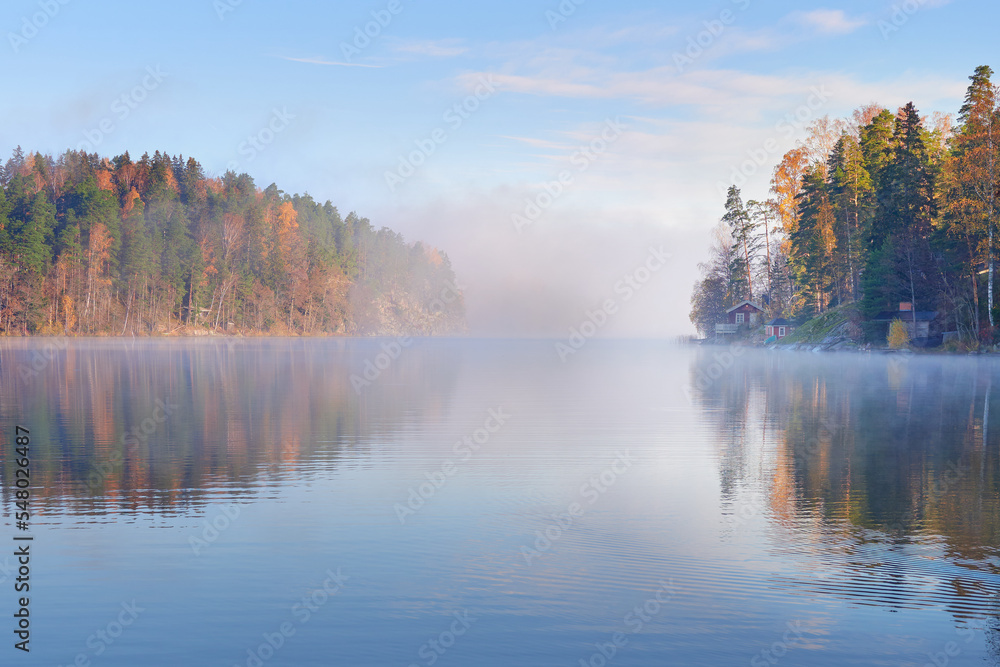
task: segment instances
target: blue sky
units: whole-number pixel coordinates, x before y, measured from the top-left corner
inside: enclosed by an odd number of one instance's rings
[[[284,190],[309,194],[447,250],[465,287],[472,327],[479,332],[560,335],[584,320],[589,309],[612,296],[618,279],[643,264],[651,246],[663,246],[674,257],[601,331],[608,335],[658,335],[690,332],[688,295],[723,204],[719,189],[747,159],[759,158],[743,186],[746,198],[765,197],[771,168],[804,135],[807,122],[826,114],[838,118],[871,101],[893,108],[913,99],[922,113],[956,112],[973,69],[982,63],[1000,68],[994,31],[1000,11],[994,3],[966,1],[795,3],[730,0],[708,3],[571,1],[482,3],[405,0],[342,3],[187,0],[159,3],[8,0],[0,11],[0,65],[5,75],[0,114],[0,160],[17,145],[50,154],[81,146],[108,155],[159,150],[196,157],[208,172],[247,171],[262,188],[275,181]],[[544,204],[529,221],[530,204]],[[354,41],[366,28],[375,37]],[[790,114],[801,122],[777,125]]]

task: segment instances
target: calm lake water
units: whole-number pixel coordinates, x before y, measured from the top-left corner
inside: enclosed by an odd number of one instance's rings
[[[552,341],[421,340],[403,349],[386,340],[270,340],[222,341],[0,341],[0,435],[4,527],[0,540],[2,665],[324,665],[366,666],[613,665],[1000,665],[1000,364],[992,360],[783,353],[673,347],[660,342],[592,342],[562,363]],[[31,654],[14,651],[14,536],[31,534]],[[16,530],[14,438],[18,424],[31,432],[31,530]]]

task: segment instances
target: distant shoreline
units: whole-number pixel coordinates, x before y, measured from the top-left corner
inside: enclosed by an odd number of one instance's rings
[[[821,343],[811,343],[799,342],[787,344],[773,344],[765,345],[744,341],[736,341],[728,342],[718,339],[692,339],[688,343],[698,346],[726,348],[735,346],[768,351],[777,351],[823,353],[850,353],[915,356],[1000,356],[1000,351],[987,349],[973,350],[950,350],[942,347],[928,348],[915,348],[893,349],[887,347],[861,346],[854,344],[837,347],[833,345],[825,345]]]

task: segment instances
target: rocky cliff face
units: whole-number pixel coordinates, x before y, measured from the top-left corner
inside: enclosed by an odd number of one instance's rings
[[[439,296],[429,299],[423,299],[414,296],[413,292],[390,292],[380,295],[362,294],[362,289],[352,293],[350,334],[356,335],[403,336],[433,336],[460,335],[467,332],[462,294],[454,284],[444,287]]]

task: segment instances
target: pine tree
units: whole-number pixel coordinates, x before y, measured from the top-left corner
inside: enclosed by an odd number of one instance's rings
[[[932,171],[924,142],[921,120],[913,104],[909,103],[901,109],[896,117],[891,158],[881,171],[879,200],[880,204],[872,224],[872,247],[865,271],[880,278],[879,282],[866,281],[866,309],[870,314],[878,308],[890,308],[899,301],[910,301],[914,309],[933,298],[936,270],[933,265],[930,249],[931,221],[936,212]]]
[[[11,208],[7,201],[6,196],[2,187],[0,187],[0,256],[11,254],[11,241],[9,229],[10,225],[8,218],[8,214]]]
[[[988,317],[991,327],[995,325],[994,307],[995,247],[996,225],[998,212],[997,199],[1000,186],[1000,116],[997,89],[991,82],[992,68],[981,65],[970,78],[972,82],[968,89],[964,103],[960,111],[961,128],[955,140],[955,152],[958,165],[960,196],[969,200],[971,213],[984,231],[986,264],[988,272]]]
[[[734,280],[746,283],[745,298],[752,301],[754,297],[753,278],[756,262],[761,244],[761,239],[756,222],[744,206],[739,189],[735,186],[731,186],[727,192],[726,211],[722,219],[730,228],[735,250],[733,270]]]
[[[822,312],[826,303],[825,292],[828,285],[829,253],[829,227],[832,222],[832,213],[824,174],[825,168],[817,163],[806,176],[798,202],[799,216],[795,231],[789,235],[791,250],[789,261],[795,281],[804,288],[806,294],[802,310],[809,315]]]
[[[888,200],[889,186],[886,173],[892,160],[895,119],[892,113],[884,109],[866,126],[861,131],[861,148],[864,159],[864,165],[870,176],[875,198],[875,206],[872,223],[868,231],[867,248],[869,252],[879,249],[887,236],[879,223]]]
[[[860,269],[866,259],[864,239],[868,234],[873,208],[874,189],[871,178],[866,167],[862,148],[859,142],[850,135],[845,134],[840,139],[831,158],[829,172],[831,176],[830,191],[838,219],[836,230],[838,255],[842,261],[841,274],[846,276],[846,290],[852,302],[858,299]]]
[[[51,258],[49,242],[56,224],[54,207],[44,192],[40,192],[35,195],[30,212],[25,219],[16,222],[12,226],[11,233],[14,256],[21,268],[41,276]]]
[[[763,244],[765,252],[763,272],[769,302],[770,301],[773,289],[772,242],[777,231],[775,224],[779,219],[779,206],[776,200],[771,199],[763,202],[753,200],[747,201],[747,210],[758,230],[764,229]]]
[[[934,213],[933,180],[927,150],[923,140],[923,125],[912,102],[901,109],[897,116],[893,142],[892,162],[885,171],[885,180],[889,181],[886,188],[888,199],[885,209],[887,217],[887,228],[890,233],[918,228],[921,233],[925,232]]]
[[[447,281],[454,283],[454,274],[445,255],[407,244],[399,233],[373,229],[369,221],[354,215],[346,225],[330,202],[320,205],[308,195],[287,196],[274,185],[261,193],[247,174],[227,174],[222,179],[206,178],[195,160],[158,151],[134,163],[127,152],[108,160],[82,151],[67,151],[56,158],[17,150],[0,172],[0,333],[52,330],[57,326],[88,333],[122,333],[150,330],[179,314],[191,325],[248,322],[262,330],[276,323],[304,334],[317,331],[343,332],[356,323],[348,302],[348,290],[363,281],[375,294],[388,293],[410,305],[428,303],[427,294],[439,294]],[[446,310],[460,322],[461,298]],[[374,333],[378,320],[371,329],[355,328],[357,333]],[[203,306],[212,316],[197,320]],[[375,312],[381,305],[362,304]]]

